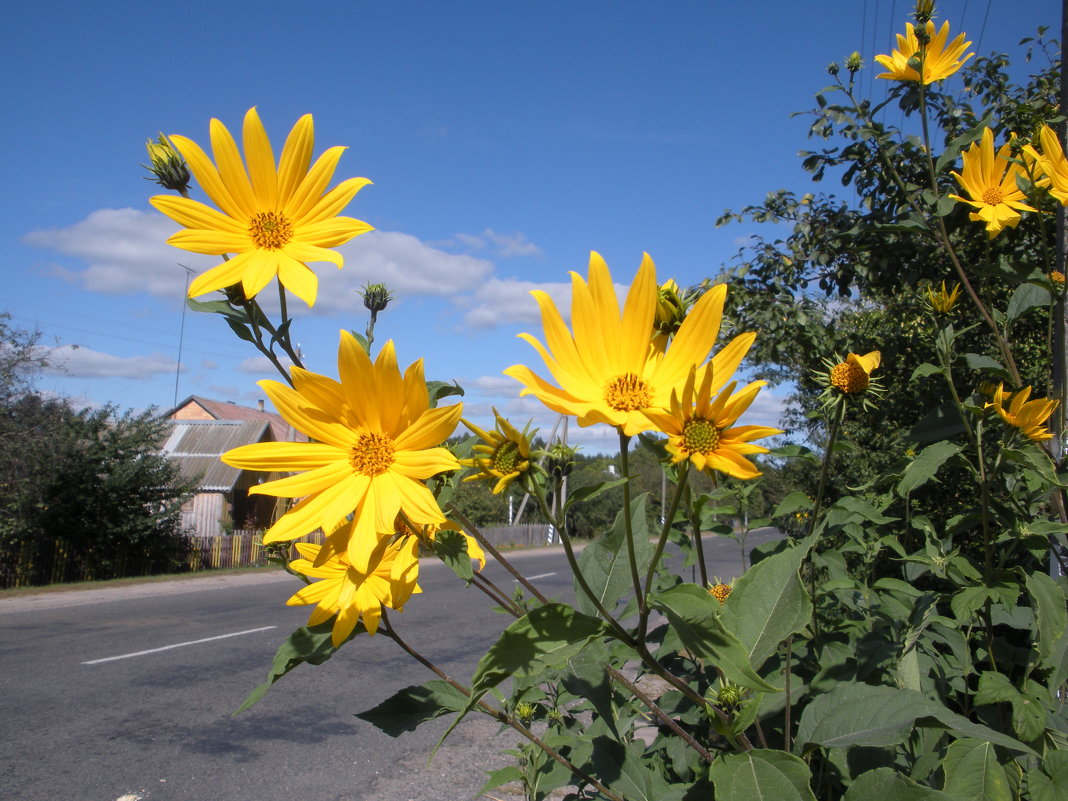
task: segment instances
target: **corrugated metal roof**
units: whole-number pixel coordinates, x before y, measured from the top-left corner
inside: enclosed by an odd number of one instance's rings
[[[307,437],[294,429],[277,413],[238,405],[230,401],[215,400],[192,395],[165,415],[171,418],[181,410],[192,404],[199,406],[205,412],[218,420],[241,421],[258,421],[265,420],[270,422],[275,441],[307,441]]]
[[[224,464],[219,458],[222,453],[240,446],[263,441],[271,441],[268,421],[201,421],[173,420],[171,434],[164,447],[164,454],[177,464],[183,477],[198,481],[200,491],[232,492],[242,472],[240,469]]]

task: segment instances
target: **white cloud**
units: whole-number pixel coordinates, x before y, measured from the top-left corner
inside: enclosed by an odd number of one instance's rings
[[[56,265],[50,269],[56,275],[89,291],[111,294],[129,294],[146,291],[153,295],[172,298],[181,296],[186,280],[186,273],[179,263],[201,271],[213,265],[213,258],[180,250],[164,243],[179,227],[163,215],[129,208],[95,210],[83,220],[68,227],[32,231],[23,238],[26,243],[88,261],[88,269],[74,270]]]
[[[265,376],[269,375],[273,378],[278,378],[277,369],[266,356],[257,356],[247,358],[240,362],[236,368],[237,371],[246,374],[261,376]],[[283,357],[280,360],[284,366],[288,369],[292,364],[291,360]]]
[[[566,318],[571,298],[571,285],[567,283],[538,283],[511,278],[505,279],[490,278],[471,296],[461,301],[472,306],[464,315],[464,325],[477,328],[491,328],[503,323],[537,323],[540,319],[537,303],[529,294],[531,290],[539,289],[548,293]]]
[[[456,233],[453,238],[429,244],[442,247],[462,247],[472,251],[486,251],[498,258],[531,257],[542,257],[543,251],[529,240],[523,232],[501,233],[487,227],[480,234]]]
[[[145,356],[121,357],[78,346],[64,345],[51,348],[42,349],[49,363],[48,372],[70,377],[85,378],[116,378],[149,379],[162,374],[174,374],[177,366],[173,358],[159,354]],[[186,371],[184,365],[180,371]]]
[[[522,388],[521,384],[514,379],[506,376],[483,376],[467,381],[464,386],[478,391],[482,395],[490,397],[511,397],[517,395]]]
[[[191,253],[165,244],[165,240],[180,227],[162,214],[127,208],[97,210],[78,223],[67,227],[32,231],[23,238],[26,243],[88,262],[88,267],[78,268],[50,265],[50,272],[89,291],[111,294],[129,294],[143,291],[156,296],[171,298],[181,297],[187,276],[180,263],[202,272],[218,263],[217,258]],[[446,297],[474,289],[494,271],[492,261],[463,254],[450,254],[433,247],[406,233],[373,230],[338,248],[346,260],[341,272],[329,263],[312,264],[319,278],[319,292],[315,310],[316,314],[349,313],[361,303],[357,294],[365,283],[383,282],[396,294]],[[522,248],[524,239],[502,237],[500,247]],[[265,307],[276,302],[276,293],[268,292],[262,296]],[[290,311],[301,314],[303,305],[295,301]]]

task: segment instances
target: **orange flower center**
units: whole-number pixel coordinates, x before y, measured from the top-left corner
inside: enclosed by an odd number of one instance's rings
[[[726,584],[720,583],[711,587],[709,591],[722,605],[731,593],[731,587]]]
[[[611,379],[605,390],[604,400],[610,407],[618,411],[630,412],[650,407],[652,400],[652,390],[646,382],[634,373],[627,373]]]
[[[289,220],[282,214],[272,211],[264,211],[253,215],[249,222],[248,233],[257,249],[266,250],[274,250],[281,249],[291,240],[293,233],[293,227]]]
[[[497,447],[494,452],[492,458],[492,462],[493,470],[502,475],[508,475],[518,471],[522,460],[518,444],[512,440],[507,440]]]
[[[1001,189],[996,187],[989,187],[983,191],[982,202],[989,205],[995,206],[1002,203],[1004,199]]]
[[[841,362],[833,367],[830,374],[830,383],[845,393],[850,394],[863,391],[868,388],[870,380],[868,374],[857,364],[850,362]]]
[[[683,445],[688,453],[694,453],[707,454],[713,452],[718,446],[720,438],[720,431],[708,420],[701,418],[693,418],[685,424],[682,436]]]
[[[387,471],[394,461],[394,448],[392,440],[383,434],[375,433],[365,433],[360,435],[350,454],[350,462],[355,472],[370,477],[375,477]]]

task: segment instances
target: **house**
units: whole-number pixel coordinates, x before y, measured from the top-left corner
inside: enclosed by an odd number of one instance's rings
[[[264,410],[262,400],[255,409],[228,402],[191,396],[165,414],[171,420],[171,430],[161,449],[166,456],[177,464],[182,476],[198,483],[198,492],[182,509],[182,526],[200,536],[215,536],[234,529],[262,529],[270,526],[281,512],[284,501],[270,496],[248,495],[250,487],[281,477],[285,474],[242,470],[225,464],[220,459],[222,454],[237,447],[262,442],[287,441],[308,441],[305,436],[288,425],[280,415]]]

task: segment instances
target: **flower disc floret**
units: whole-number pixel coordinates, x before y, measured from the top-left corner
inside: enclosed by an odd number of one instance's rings
[[[211,120],[210,133],[214,161],[192,140],[176,135],[169,138],[184,159],[202,189],[217,209],[189,198],[160,195],[150,199],[153,206],[186,228],[167,239],[170,244],[189,251],[211,255],[234,254],[232,258],[196,277],[189,286],[190,298],[239,284],[245,298],[252,298],[277,276],[282,285],[310,305],[314,305],[319,281],[306,262],[331,262],[342,268],[343,258],[334,248],[373,228],[368,223],[338,214],[369,181],[364,178],[351,178],[326,191],[344,148],[330,148],[311,164],[314,141],[312,116],[306,114],[293,126],[277,163],[263,125],[254,107],[246,114],[243,127],[244,160],[229,130],[219,120]]]
[[[604,401],[614,410],[624,412],[631,412],[646,408],[651,405],[652,393],[647,383],[634,373],[628,373],[610,380],[605,390]]]
[[[858,364],[850,362],[841,362],[832,368],[830,375],[831,384],[845,393],[850,394],[861,392],[868,388],[870,381],[870,376]]]
[[[482,440],[483,444],[475,445],[473,450],[480,455],[459,461],[462,466],[478,468],[479,472],[463,480],[494,479],[496,483],[492,493],[499,494],[514,481],[518,479],[532,467],[530,457],[531,451],[530,440],[534,434],[529,431],[529,423],[522,433],[516,429],[494,409],[496,424],[495,430],[486,431],[466,420],[462,422]]]

